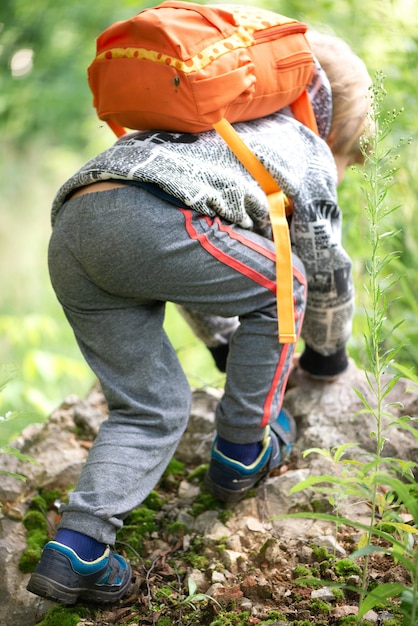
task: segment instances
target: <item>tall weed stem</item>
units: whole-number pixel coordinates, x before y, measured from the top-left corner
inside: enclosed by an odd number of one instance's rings
[[[395,161],[398,157],[394,154],[393,148],[385,149],[384,143],[398,114],[396,111],[387,112],[382,109],[385,94],[383,73],[377,72],[371,89],[370,130],[362,140],[362,146],[366,167],[362,172],[365,207],[368,223],[368,239],[370,246],[370,258],[366,264],[368,280],[365,286],[368,302],[366,307],[367,333],[365,339],[368,364],[366,377],[374,402],[370,402],[358,391],[365,408],[362,412],[372,414],[375,421],[375,431],[370,434],[375,440],[375,452],[371,466],[372,474],[370,499],[371,509],[370,525],[364,543],[370,545],[373,539],[379,502],[379,485],[376,478],[382,468],[385,440],[383,424],[385,416],[390,416],[385,399],[399,378],[396,374],[387,375],[398,349],[385,347],[387,313],[388,309],[387,291],[392,282],[389,264],[397,256],[396,252],[385,252],[385,244],[388,239],[393,238],[394,232],[386,229],[386,218],[399,207],[388,207],[386,202],[388,191],[392,187],[396,171]],[[365,554],[364,561],[361,603],[367,592],[369,569],[369,555]]]

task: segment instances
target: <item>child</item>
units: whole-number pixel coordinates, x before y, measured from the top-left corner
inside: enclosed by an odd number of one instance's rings
[[[216,434],[205,486],[222,501],[237,502],[273,468],[281,464],[296,435],[294,419],[281,407],[295,344],[278,344],[274,246],[271,237],[266,196],[214,131],[198,134],[147,132],[130,135],[87,163],[59,190],[52,209],[53,230],[48,254],[52,283],[83,354],[100,381],[109,407],[109,416],[100,429],[74,491],[69,496],[55,540],[48,543],[27,587],[31,592],[68,605],[80,600],[111,602],[123,596],[129,584],[132,570],[124,558],[109,550],[126,516],[145,499],[162,475],[186,427],[190,409],[191,391],[163,328],[165,302],[173,302],[180,306],[226,373],[225,392],[216,410]],[[340,39],[311,34],[313,48],[332,85],[332,117],[329,90],[319,67],[310,90],[322,139],[294,120],[286,111],[236,126],[245,141],[263,161],[295,206],[290,225],[293,255],[295,329],[307,342],[299,365],[312,375],[336,376],[348,365],[345,346],[350,333],[353,302],[350,258],[341,246],[341,215],[337,202],[336,186],[347,166],[360,160],[359,139],[365,124],[369,78],[364,65]]]

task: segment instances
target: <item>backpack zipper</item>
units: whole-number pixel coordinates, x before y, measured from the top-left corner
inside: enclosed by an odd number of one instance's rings
[[[278,69],[283,70],[287,70],[293,67],[311,65],[313,64],[313,57],[311,51],[305,50],[307,51],[301,51],[288,57],[276,61],[275,66]]]
[[[306,32],[307,28],[306,24],[299,22],[293,23],[287,23],[281,24],[267,28],[262,30],[254,31],[252,34],[254,39],[258,43],[264,40],[267,41],[274,39],[278,39],[292,34],[298,33],[303,34]]]

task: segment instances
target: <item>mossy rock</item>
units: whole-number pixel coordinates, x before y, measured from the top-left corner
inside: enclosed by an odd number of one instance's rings
[[[23,524],[27,530],[27,546],[20,557],[19,564],[20,570],[24,573],[29,573],[33,572],[41,556],[43,547],[48,540],[48,531],[47,522],[43,514],[39,511],[33,510],[29,510],[23,519]]]

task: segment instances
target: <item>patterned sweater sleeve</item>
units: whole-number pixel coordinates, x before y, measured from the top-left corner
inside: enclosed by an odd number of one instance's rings
[[[291,225],[292,249],[304,263],[308,284],[308,299],[302,331],[302,337],[311,348],[325,356],[332,354],[346,345],[351,333],[354,304],[354,291],[352,275],[352,262],[342,243],[342,214],[337,200],[336,183],[337,176],[333,158],[327,146],[324,144],[311,155],[299,190],[294,199],[294,212]]]

